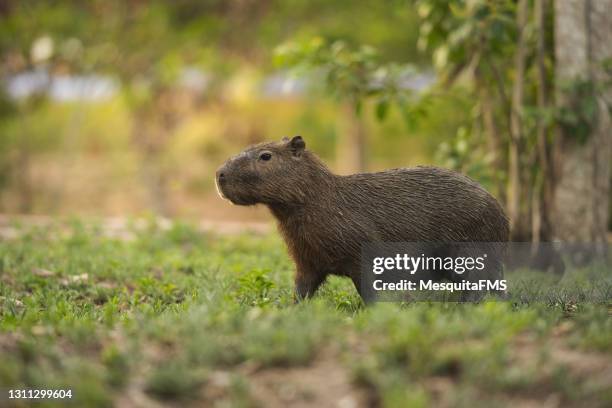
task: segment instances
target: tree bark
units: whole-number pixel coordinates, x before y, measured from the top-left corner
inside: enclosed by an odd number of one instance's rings
[[[554,177],[552,170],[548,137],[549,127],[541,116],[537,123],[537,152],[539,172],[533,197],[532,239],[535,243],[542,241],[550,241],[552,237],[550,218],[552,208]],[[550,100],[547,82],[547,76],[545,63],[547,52],[545,38],[547,0],[536,0],[534,6],[537,37],[536,63],[537,67],[537,105],[541,113],[550,107]]]
[[[588,243],[591,250],[599,253],[606,252],[610,186],[610,164],[612,153],[611,133],[612,129],[608,108],[612,103],[612,90],[597,85],[608,79],[602,65],[603,60],[612,57],[612,0],[564,0],[555,2],[555,32],[556,80],[562,83],[580,78],[594,81],[598,103],[597,122],[593,126],[592,131],[585,142],[581,143],[572,135],[560,130],[560,142],[561,158],[557,183],[554,196],[554,231],[557,238],[564,241]],[[559,92],[557,100],[562,105],[566,102],[563,95]]]
[[[521,162],[520,164],[522,141],[522,121],[524,90],[524,82],[526,51],[526,36],[525,29],[527,24],[528,12],[528,0],[519,0],[517,13],[518,43],[515,58],[515,76],[513,86],[510,124],[511,135],[509,147],[509,163],[508,175],[509,181],[507,197],[508,201],[508,213],[510,221],[511,236],[512,240],[525,240],[525,231],[524,218],[520,207],[524,206],[521,188]]]
[[[345,122],[343,127],[340,131],[340,141],[337,154],[338,160],[338,170],[344,174],[350,174],[358,172],[363,172],[367,170],[366,151],[367,140],[366,135],[366,130],[362,118],[356,113],[355,103],[347,103],[344,107],[344,112]]]
[[[479,83],[478,88],[479,88],[480,108],[482,118],[483,128],[486,135],[488,150],[491,156],[492,172],[492,179],[496,189],[495,193],[498,199],[505,208],[506,202],[506,187],[504,181],[500,176],[506,168],[507,164],[504,158],[503,140],[495,121],[494,102],[491,94],[488,88]],[[480,82],[482,80],[476,79]]]

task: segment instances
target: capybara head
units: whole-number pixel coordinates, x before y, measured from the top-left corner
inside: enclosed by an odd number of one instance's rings
[[[308,187],[308,180],[312,180],[313,176],[325,170],[325,166],[312,154],[305,149],[305,143],[301,136],[296,136],[291,139],[284,138],[279,142],[270,142],[251,146],[241,153],[227,160],[216,172],[216,183],[219,194],[233,203],[239,205],[252,205],[260,203],[272,205],[298,203],[305,198]]]

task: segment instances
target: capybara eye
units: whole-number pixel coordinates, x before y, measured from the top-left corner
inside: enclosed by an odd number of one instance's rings
[[[264,161],[268,161],[272,158],[272,154],[268,152],[265,152],[260,154],[259,158]]]

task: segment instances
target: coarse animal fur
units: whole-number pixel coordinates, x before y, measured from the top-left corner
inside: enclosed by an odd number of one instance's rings
[[[305,142],[299,135],[290,139],[284,137],[282,141],[258,144],[229,159],[216,173],[216,185],[221,196],[238,205],[265,204],[274,216],[296,266],[295,284],[298,299],[312,296],[330,274],[350,277],[362,296],[360,273],[361,245],[368,242],[504,242],[508,240],[509,228],[507,219],[499,203],[475,181],[454,171],[433,167],[398,168],[374,173],[366,173],[344,176],[336,175],[313,153],[305,148]],[[495,279],[504,276],[501,263],[493,273]]]

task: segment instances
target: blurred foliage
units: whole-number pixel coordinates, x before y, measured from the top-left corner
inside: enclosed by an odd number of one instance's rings
[[[432,162],[460,170],[489,186],[505,182],[507,170],[493,159],[507,156],[511,86],[515,75],[512,63],[517,41],[516,4],[510,0],[415,0],[353,1],[295,0],[173,1],[65,0],[53,2],[29,0],[3,3],[0,12],[0,77],[6,86],[20,74],[38,74],[39,87],[26,97],[8,97],[5,85],[0,93],[0,205],[3,211],[130,213],[156,208],[154,190],[166,199],[168,214],[202,214],[195,202],[213,191],[212,173],[222,160],[248,144],[302,133],[311,148],[336,167],[341,167],[340,142],[347,130],[346,104],[361,113],[358,120],[365,133],[370,170]],[[537,123],[575,127],[577,136],[588,133],[595,106],[591,94],[602,85],[577,82],[566,89],[570,103],[566,109],[537,108],[533,56],[536,29],[532,20],[527,27],[529,52],[523,119],[527,150],[534,148]],[[109,78],[118,91],[107,99],[63,101],[51,97],[54,78]],[[482,90],[487,90],[500,143],[498,154],[491,155],[485,126]],[[439,84],[417,93],[405,85],[404,79],[434,69]],[[552,85],[554,62],[548,53],[545,62],[549,89]],[[549,48],[553,40],[552,20],[548,15],[545,33]],[[318,90],[333,97],[325,100]]]
[[[418,14],[422,21],[420,25],[418,45],[422,50],[431,50],[434,64],[447,80],[451,80],[464,69],[484,62],[493,65],[512,55],[512,50],[516,40],[515,1],[457,0],[444,1],[440,0],[414,0]]]
[[[321,37],[316,37],[308,41],[288,43],[278,47],[276,51],[275,62],[282,67],[290,67],[297,74],[314,74],[323,78],[324,88],[339,100],[348,102],[359,114],[363,104],[367,99],[375,99],[375,113],[378,120],[385,120],[391,103],[397,102],[407,116],[407,101],[411,92],[400,89],[400,75],[414,73],[414,69],[410,66],[395,63],[381,64],[379,55],[375,49],[369,46],[362,46],[356,50],[351,50],[343,41],[338,41],[328,44]]]
[[[465,121],[459,108],[450,105],[444,108],[447,113],[417,123],[422,105],[412,104],[409,129],[401,124],[403,119],[390,108],[393,100],[406,97],[390,85],[402,67],[427,67],[428,55],[417,50],[418,16],[404,1],[363,2],[307,0],[275,1],[98,1],[84,2],[68,0],[51,3],[30,0],[6,3],[0,11],[0,77],[6,86],[20,74],[34,74],[43,81],[33,93],[17,99],[0,94],[0,126],[1,206],[4,211],[130,213],[153,207],[148,185],[163,183],[170,209],[179,214],[203,214],[194,200],[213,191],[211,174],[221,161],[247,144],[299,133],[307,138],[309,147],[334,165],[341,124],[337,100],[322,101],[317,94],[304,89],[298,95],[268,94],[266,85],[279,71],[272,54],[277,44],[306,44],[317,37],[311,57],[329,61],[328,86],[341,79],[340,94],[367,96],[361,104],[386,121],[365,119],[371,141],[372,167],[379,168],[428,162],[437,142],[454,133],[457,124]],[[80,76],[111,79],[119,92],[107,99],[87,101],[59,101],[50,97],[54,78],[76,78]],[[377,89],[362,89],[364,82],[347,74],[375,64],[377,69],[367,72]],[[407,131],[416,135],[406,139]]]
[[[555,118],[562,128],[564,128],[566,134],[571,135],[580,143],[584,143],[588,138],[598,121],[598,108],[597,85],[591,80],[578,78],[573,81],[560,87],[562,96],[567,102],[561,107],[557,108],[554,112]]]
[[[421,20],[418,43],[419,49],[431,52],[433,63],[443,84],[450,85],[458,82],[466,84],[473,101],[472,120],[469,125],[458,130],[455,140],[441,145],[437,154],[440,160],[455,169],[465,171],[467,167],[475,166],[480,168],[474,176],[482,175],[482,167],[489,167],[484,155],[472,154],[474,146],[483,144],[487,136],[483,125],[484,117],[482,104],[487,103],[493,104],[492,108],[496,113],[497,130],[503,140],[508,138],[509,120],[508,114],[512,81],[512,66],[516,45],[516,6],[514,1],[456,0],[447,1],[431,0],[415,0],[414,4]],[[484,87],[494,96],[489,102],[480,101],[479,90]],[[460,153],[470,151],[470,157]],[[495,169],[504,173],[506,169]],[[470,148],[460,148],[469,144]]]
[[[488,188],[492,188],[491,167],[491,160],[490,153],[486,151],[485,144],[481,139],[470,136],[470,130],[466,127],[459,127],[455,137],[440,144],[436,152],[436,159],[443,167],[455,169],[478,180]]]

